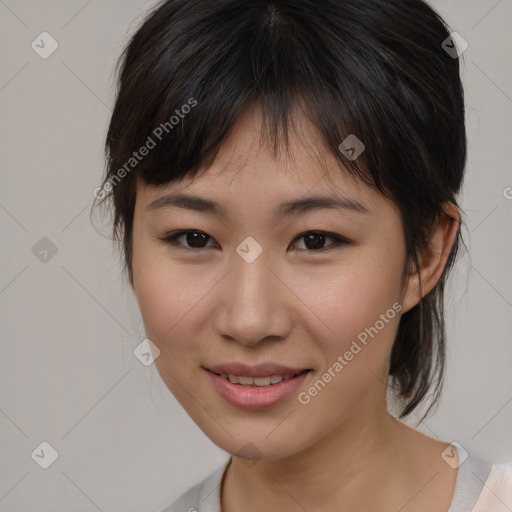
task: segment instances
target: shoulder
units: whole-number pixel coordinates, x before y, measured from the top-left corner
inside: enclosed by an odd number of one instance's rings
[[[512,462],[500,464],[492,464],[490,472],[485,482],[484,487],[472,512],[510,512],[512,509]]]
[[[168,506],[159,512],[220,512],[220,486],[224,472],[231,461],[231,457],[227,462],[223,464],[215,470],[203,480],[193,486]]]

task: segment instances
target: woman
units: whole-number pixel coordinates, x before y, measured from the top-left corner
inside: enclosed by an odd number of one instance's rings
[[[457,202],[466,160],[463,93],[456,40],[440,17],[422,0],[241,0],[170,0],[160,3],[134,35],[123,56],[118,95],[107,136],[108,168],[99,198],[113,200],[115,237],[121,242],[128,276],[139,305],[158,371],[171,392],[206,435],[231,456],[225,464],[164,510],[168,512],[188,511],[221,512],[273,510],[414,512],[508,510],[512,469],[469,454],[459,445],[441,442],[408,427],[388,412],[386,394],[389,385],[400,407],[400,419],[408,416],[428,397],[433,407],[441,392],[445,345],[443,306],[444,285],[461,239],[461,214]]]

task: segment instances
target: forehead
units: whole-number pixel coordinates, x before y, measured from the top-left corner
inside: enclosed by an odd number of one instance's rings
[[[139,178],[137,195],[142,194],[146,203],[150,202],[164,193],[179,191],[191,191],[202,195],[213,194],[221,201],[234,201],[237,196],[247,196],[246,200],[252,200],[261,207],[261,201],[272,202],[279,199],[281,203],[284,197],[306,195],[310,192],[316,194],[342,194],[366,203],[375,201],[380,195],[361,181],[340,164],[327,148],[318,132],[299,111],[294,111],[289,133],[289,147],[280,144],[278,153],[274,154],[270,145],[263,135],[261,111],[256,106],[248,109],[241,115],[233,129],[220,147],[213,164],[208,167],[202,167],[194,178],[186,178],[160,186],[147,186]]]

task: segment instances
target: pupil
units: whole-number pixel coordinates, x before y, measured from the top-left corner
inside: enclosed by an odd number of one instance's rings
[[[310,249],[320,249],[322,248],[325,241],[325,235],[320,233],[310,233],[312,234],[305,235],[305,245]],[[312,244],[308,243],[312,241]]]
[[[193,233],[187,233],[187,243],[192,247],[204,247],[202,243],[203,241],[206,245],[207,239],[206,241],[207,236],[203,233],[191,232]]]

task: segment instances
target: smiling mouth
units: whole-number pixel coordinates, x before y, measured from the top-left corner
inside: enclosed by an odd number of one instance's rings
[[[236,375],[210,371],[213,373],[222,377],[231,383],[239,386],[256,387],[272,386],[291,379],[303,374],[312,371],[307,369],[294,374],[265,376],[261,377],[255,377]]]

